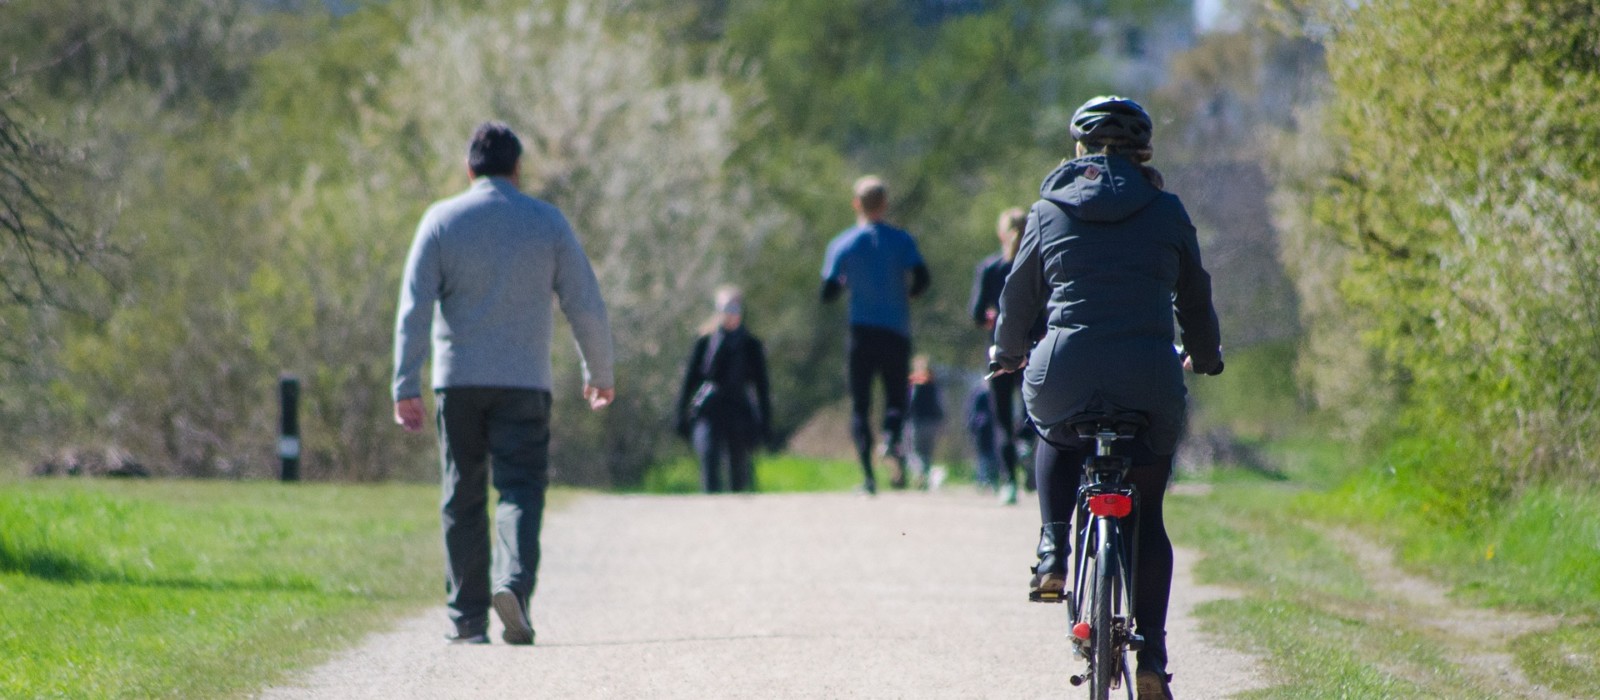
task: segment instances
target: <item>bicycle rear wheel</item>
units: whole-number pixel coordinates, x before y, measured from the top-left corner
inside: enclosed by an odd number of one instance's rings
[[[1109,700],[1111,687],[1119,672],[1118,648],[1113,627],[1120,585],[1118,559],[1119,555],[1113,537],[1109,537],[1112,527],[1103,522],[1095,558],[1093,593],[1091,605],[1091,643],[1092,647],[1090,689],[1091,700]]]

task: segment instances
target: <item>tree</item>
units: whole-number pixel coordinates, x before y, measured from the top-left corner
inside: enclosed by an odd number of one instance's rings
[[[1422,480],[1468,511],[1508,486],[1536,481],[1591,482],[1600,469],[1589,442],[1600,427],[1600,357],[1594,352],[1600,320],[1600,243],[1595,237],[1600,179],[1600,103],[1571,96],[1600,94],[1600,40],[1590,29],[1600,17],[1600,7],[1586,0],[1409,2],[1330,3],[1325,19],[1332,92],[1324,108],[1325,166],[1295,189],[1309,216],[1300,255],[1334,248],[1314,286],[1301,284],[1312,298],[1339,300],[1312,322],[1311,333],[1366,348],[1379,378],[1396,392],[1402,431],[1423,436],[1458,458],[1423,461]],[[1358,411],[1371,397],[1348,396]]]

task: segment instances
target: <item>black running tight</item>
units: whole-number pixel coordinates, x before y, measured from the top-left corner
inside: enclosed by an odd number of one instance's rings
[[[1022,376],[1019,371],[996,375],[988,380],[989,394],[992,413],[1000,436],[999,448],[1004,476],[1003,483],[1021,486],[1017,480],[1017,470],[1019,458],[1016,445],[1017,437],[1014,416],[1014,403]]]
[[[911,349],[910,339],[894,331],[881,328],[851,325],[847,344],[848,380],[852,406],[851,431],[867,481],[873,480],[872,465],[873,434],[870,421],[872,386],[875,379],[881,379],[885,395],[885,408],[882,426],[889,440],[898,443],[901,437],[909,394],[909,380]]]

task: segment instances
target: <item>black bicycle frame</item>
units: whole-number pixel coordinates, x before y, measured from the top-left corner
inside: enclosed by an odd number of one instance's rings
[[[1138,650],[1139,638],[1133,633],[1137,584],[1136,546],[1140,519],[1138,488],[1125,480],[1131,465],[1131,458],[1112,454],[1112,443],[1131,436],[1102,429],[1093,435],[1097,443],[1096,453],[1086,458],[1077,496],[1075,542],[1078,548],[1074,560],[1074,584],[1069,602],[1075,648],[1091,663],[1091,671],[1098,664],[1115,664],[1111,672],[1125,683],[1132,683],[1125,653]],[[1120,660],[1095,659],[1087,639],[1077,636],[1076,629],[1083,620],[1079,614],[1081,607],[1092,610],[1093,602],[1082,599],[1089,589],[1087,581],[1093,574],[1092,553],[1098,551],[1100,542],[1109,541],[1115,552],[1124,590],[1111,592],[1126,602],[1121,623],[1121,638],[1112,641]],[[1114,494],[1129,499],[1128,512],[1120,517],[1116,514],[1096,515],[1090,511],[1091,498]],[[1093,631],[1097,634],[1119,634],[1115,629]],[[1125,532],[1122,521],[1129,518],[1133,520]]]
[[[1132,512],[1126,517],[1132,519],[1131,537],[1121,537],[1123,527],[1105,528],[1094,541],[1107,536],[1115,537],[1118,551],[1122,558],[1129,590],[1129,619],[1133,617],[1133,591],[1137,590],[1137,570],[1134,547],[1138,540],[1138,530],[1140,521],[1138,489],[1125,481],[1127,471],[1132,467],[1127,457],[1098,455],[1090,455],[1085,462],[1082,482],[1079,488],[1076,509],[1077,520],[1075,568],[1081,569],[1088,554],[1091,530],[1097,523],[1111,525],[1102,521],[1117,520],[1110,516],[1092,516],[1088,510],[1089,499],[1094,496],[1116,493],[1126,496],[1132,501]],[[1085,571],[1074,571],[1075,591],[1084,591]],[[1076,606],[1074,606],[1072,622],[1076,623]]]

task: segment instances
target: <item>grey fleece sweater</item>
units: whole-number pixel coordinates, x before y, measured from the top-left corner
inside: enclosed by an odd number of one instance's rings
[[[585,383],[602,388],[613,387],[613,349],[606,309],[593,269],[568,223],[556,207],[522,193],[507,179],[481,176],[465,193],[434,203],[422,217],[406,262],[396,322],[394,400],[421,395],[421,368],[428,356],[431,325],[433,389],[470,386],[552,389],[550,348],[553,332],[553,298],[558,301],[573,330],[582,360]]]

